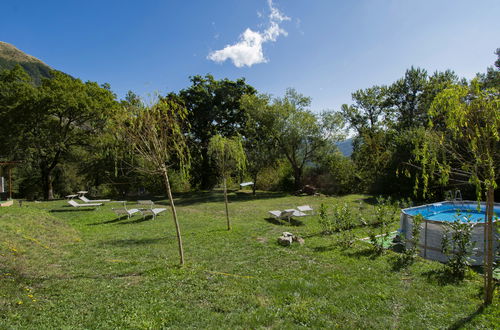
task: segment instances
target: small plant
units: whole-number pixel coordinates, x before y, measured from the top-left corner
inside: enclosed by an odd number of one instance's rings
[[[405,248],[401,256],[400,260],[403,265],[407,266],[412,264],[420,253],[419,245],[420,241],[421,225],[423,221],[423,217],[420,213],[413,218],[413,224],[411,232],[411,238],[409,239],[404,238],[402,241],[410,244],[405,244]],[[411,247],[406,247],[409,245]]]
[[[470,264],[469,261],[471,253],[476,243],[471,241],[472,231],[474,225],[470,220],[470,216],[465,216],[465,221],[460,221],[461,217],[461,213],[457,213],[457,220],[446,224],[445,231],[442,240],[442,252],[447,255],[449,259],[445,266],[446,271],[453,277],[458,280],[463,280],[467,269]]]
[[[334,226],[331,217],[328,216],[328,207],[322,203],[320,206],[319,211],[319,223],[321,226],[323,230],[322,231],[323,234],[332,234],[334,230]]]
[[[332,216],[335,229],[338,231],[350,229],[354,227],[353,218],[350,208],[346,202],[342,205],[338,204],[334,204],[332,208]]]
[[[339,244],[342,248],[347,249],[351,247],[354,243],[356,238],[354,234],[351,230],[344,230],[340,232]]]
[[[382,254],[384,250],[384,246],[383,244],[384,242],[383,237],[380,236],[378,238],[375,231],[371,231],[369,235],[370,241],[370,242],[372,245],[375,253],[378,255]]]

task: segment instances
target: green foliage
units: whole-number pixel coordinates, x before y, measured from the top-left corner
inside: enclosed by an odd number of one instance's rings
[[[232,174],[241,174],[245,171],[246,165],[246,158],[241,139],[239,136],[229,138],[225,138],[218,134],[213,136],[210,140],[208,148],[208,154],[218,170],[219,177],[227,179]]]
[[[215,170],[209,162],[208,151],[208,145],[211,138],[218,134],[224,137],[230,137],[238,135],[243,135],[246,124],[247,116],[240,104],[240,99],[245,95],[252,95],[257,92],[253,87],[247,84],[243,78],[234,81],[227,79],[216,80],[212,75],[208,74],[204,77],[198,75],[191,77],[191,86],[180,91],[175,97],[180,103],[184,104],[188,111],[188,121],[191,127],[189,132],[191,156],[194,161],[192,171],[194,186],[199,185],[204,189],[212,188],[215,183]]]
[[[320,118],[307,109],[310,105],[311,100],[293,89],[287,89],[284,98],[275,98],[271,101],[269,97],[265,96],[252,100],[247,99],[246,102],[251,110],[250,115],[257,126],[267,134],[275,144],[280,155],[286,158],[292,167],[295,189],[301,188],[303,171],[306,163],[315,160],[328,141],[333,142],[343,136],[339,128],[343,124],[339,114],[323,113]]]
[[[423,220],[423,216],[420,214],[418,214],[413,218],[412,222],[411,239],[403,238],[403,243],[406,243],[402,254],[400,258],[402,264],[406,266],[411,265],[420,254],[420,250],[419,243],[420,245],[421,228]]]
[[[449,223],[445,223],[446,227],[442,239],[442,252],[449,257],[448,261],[445,265],[446,272],[456,280],[463,280],[465,276],[466,271],[470,265],[469,259],[476,242],[471,240],[474,225],[470,220],[470,216],[465,216],[466,221],[460,221],[464,216],[460,214],[456,214],[457,220]]]

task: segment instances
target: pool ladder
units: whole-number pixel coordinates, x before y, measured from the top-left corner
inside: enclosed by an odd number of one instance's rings
[[[454,195],[453,197],[453,193],[451,190],[447,191],[445,196],[446,198],[446,200],[453,201],[463,201],[461,191],[458,189],[454,191]]]

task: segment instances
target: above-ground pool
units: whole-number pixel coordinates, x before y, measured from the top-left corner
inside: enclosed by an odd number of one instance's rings
[[[476,265],[482,264],[484,254],[485,204],[481,203],[478,209],[478,203],[473,201],[447,201],[404,209],[401,211],[400,226],[400,231],[407,239],[411,239],[411,233],[413,225],[413,219],[416,215],[421,214],[423,218],[420,234],[420,252],[423,257],[428,259],[446,262],[449,258],[441,252],[441,243],[446,223],[453,222],[457,220],[464,221],[471,221],[474,225],[472,232],[472,239],[475,243],[475,248],[471,256],[471,264]],[[494,210],[493,221],[497,222],[500,217],[500,204],[494,204]],[[499,248],[495,238],[494,243],[494,249]],[[407,241],[407,248],[411,244]]]

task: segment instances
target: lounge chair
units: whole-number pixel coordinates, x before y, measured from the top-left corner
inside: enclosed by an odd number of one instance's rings
[[[308,205],[302,205],[304,206],[299,206],[298,205],[297,210],[306,214],[307,215],[313,215],[314,213],[314,212],[313,208]]]
[[[288,209],[283,211],[277,210],[269,211],[269,213],[275,217],[277,219],[285,219],[289,222],[292,217],[298,217],[305,216],[306,214],[300,211],[293,209]]]
[[[84,195],[80,195],[78,198],[84,202],[87,203],[100,203],[112,201],[109,199],[93,200],[90,200]]]
[[[138,204],[144,206],[148,206],[145,208],[141,208],[140,210],[143,215],[143,216],[148,215],[152,215],[154,220],[155,219],[157,215],[164,211],[166,211],[166,208],[156,208],[154,207],[155,205],[153,201],[149,200],[138,200]]]
[[[92,203],[80,204],[73,200],[69,200],[68,203],[69,204],[72,206],[77,208],[82,207],[99,207],[103,205],[103,203]]]
[[[141,212],[140,210],[136,208],[132,209],[128,209],[125,207],[121,207],[123,208],[114,208],[112,209],[117,216],[119,216],[119,218],[126,215],[129,220],[133,214],[134,215],[136,213]]]

